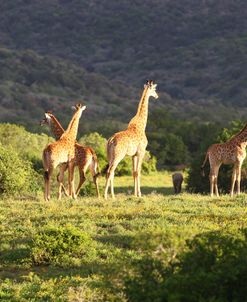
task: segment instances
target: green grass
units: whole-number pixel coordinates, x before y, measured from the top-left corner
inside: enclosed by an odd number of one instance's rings
[[[116,200],[98,200],[94,197],[87,197],[76,200],[65,199],[60,202],[53,198],[49,203],[43,201],[42,196],[18,199],[4,199],[0,201],[0,276],[1,280],[0,295],[1,301],[161,301],[161,294],[155,289],[172,286],[163,282],[169,277],[171,281],[177,270],[170,270],[173,266],[183,262],[183,256],[192,249],[190,244],[195,236],[205,236],[205,234],[224,234],[241,239],[241,233],[247,226],[247,196],[243,194],[234,198],[223,196],[219,198],[184,193],[180,195],[172,195],[170,175],[166,173],[159,173],[142,177],[143,192],[145,195],[141,198],[135,198],[129,193],[132,188],[132,177],[118,177],[115,182],[117,195]],[[39,262],[35,263],[34,256],[42,256],[42,246],[37,246],[37,235],[45,231],[48,227],[59,231],[70,230],[72,243],[77,233],[87,234],[89,237],[74,249],[53,251],[50,260],[45,263]],[[146,298],[142,298],[142,288],[151,287],[157,292]],[[154,272],[158,272],[160,277],[149,280]],[[150,268],[151,263],[155,266],[158,262],[160,268]],[[143,271],[151,271],[146,278]],[[173,300],[167,298],[167,301],[182,301],[181,299]],[[152,298],[159,293],[159,299]],[[153,280],[159,283],[152,285]],[[65,242],[59,242],[61,247]],[[103,186],[103,178],[100,185]],[[63,240],[67,240],[66,234]]]

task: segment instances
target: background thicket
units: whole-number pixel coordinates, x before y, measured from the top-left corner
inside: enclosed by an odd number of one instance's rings
[[[231,119],[246,119],[246,66],[247,58],[246,19],[247,5],[245,0],[206,1],[200,0],[133,1],[129,0],[119,2],[113,1],[58,0],[46,1],[37,0],[33,1],[19,0],[1,3],[0,18],[1,33],[0,38],[0,117],[1,121],[21,122],[35,130],[34,126],[44,110],[55,110],[58,115],[68,122],[70,104],[79,99],[84,100],[88,106],[88,111],[85,115],[84,129],[99,132],[107,137],[103,131],[116,130],[132,116],[141,93],[142,85],[147,78],[154,78],[159,84],[160,99],[155,105],[151,103],[151,109],[157,107],[166,107],[174,118],[184,118],[200,121],[217,121],[224,125]],[[92,122],[97,118],[97,124]]]

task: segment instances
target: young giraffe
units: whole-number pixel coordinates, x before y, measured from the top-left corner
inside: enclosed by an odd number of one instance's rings
[[[234,164],[232,176],[231,188],[230,195],[233,196],[236,179],[237,181],[237,194],[240,194],[241,169],[244,160],[246,156],[247,136],[247,123],[244,128],[237,134],[231,138],[231,139],[224,143],[211,145],[208,149],[203,163],[201,167],[204,176],[203,169],[208,159],[210,164],[210,173],[209,177],[210,181],[210,194],[212,197],[215,191],[216,196],[219,196],[217,182],[218,174],[221,164]]]
[[[158,95],[156,92],[156,88],[157,84],[154,84],[152,80],[148,80],[144,86],[144,90],[140,101],[136,115],[130,121],[126,130],[119,132],[115,134],[108,140],[107,145],[107,156],[109,164],[106,177],[106,183],[104,195],[105,199],[107,199],[109,184],[111,187],[111,194],[114,199],[114,185],[113,187],[114,172],[119,162],[127,155],[132,156],[133,173],[134,183],[134,192],[135,196],[141,196],[140,183],[140,174],[142,162],[145,154],[146,148],[148,142],[146,136],[145,131],[148,115],[148,109],[149,97],[151,96],[157,99]]]
[[[79,166],[78,167],[80,178],[79,184],[76,190],[76,197],[79,192],[81,187],[86,180],[85,175],[89,167],[92,175],[95,186],[96,186],[97,196],[100,197],[98,184],[99,168],[97,157],[95,152],[92,148],[81,145],[76,142],[75,145],[75,166]],[[63,128],[54,115],[50,112],[45,112],[45,118],[39,123],[42,125],[48,125],[56,140],[60,138],[64,132]],[[64,168],[63,165],[57,179],[64,179],[64,173],[68,166],[66,162]],[[62,188],[67,196],[67,191],[63,185]],[[60,199],[62,196],[57,197]]]
[[[75,151],[75,143],[78,130],[79,120],[83,111],[86,109],[86,106],[81,106],[83,105],[79,104],[75,106],[76,111],[69,124],[67,129],[60,138],[60,139],[48,145],[43,151],[43,166],[45,171],[44,175],[45,183],[45,199],[47,202],[50,198],[50,181],[53,170],[59,165],[64,163],[68,163],[68,169],[69,175],[68,179],[69,185],[69,195],[72,195],[73,199],[75,196],[73,181],[74,173]],[[63,178],[62,177],[58,177],[59,185],[59,198],[61,195],[63,183],[62,185]],[[63,166],[65,170],[66,165],[63,165]]]

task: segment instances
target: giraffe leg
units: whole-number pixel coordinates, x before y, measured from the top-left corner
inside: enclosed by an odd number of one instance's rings
[[[45,171],[44,176],[44,200],[47,201],[48,201],[48,186],[49,172],[47,171]]]
[[[78,165],[80,178],[78,186],[76,190],[76,195],[77,197],[80,191],[81,187],[85,181],[86,179],[85,175],[86,171],[87,170],[82,167],[79,166]]]
[[[236,166],[234,165],[233,169],[232,178],[231,187],[230,196],[233,197],[234,193],[235,184],[236,180]]]
[[[213,197],[214,193],[214,178],[213,171],[210,171],[209,179],[210,181],[210,196]]]
[[[109,186],[111,186],[111,192],[112,198],[115,198],[114,189],[113,181],[114,179],[114,173],[117,166],[120,161],[120,160],[114,162],[109,166],[106,177],[106,182],[105,189],[104,198],[107,199],[108,191]]]
[[[62,190],[64,191],[66,196],[68,196],[68,193],[66,189],[63,184],[64,176],[64,174],[67,168],[67,164],[62,164],[60,167],[60,171],[57,177],[57,180],[59,184],[58,196],[58,200],[60,200],[62,195]]]
[[[93,177],[93,181],[95,185],[97,194],[98,199],[100,196],[99,188],[98,179],[99,173],[97,172],[98,170],[98,163],[94,160],[93,159],[90,165],[90,170]]]
[[[115,199],[114,188],[114,171],[111,177],[110,182],[111,195],[113,199]],[[114,170],[115,172],[115,169]]]
[[[68,174],[69,191],[69,195],[73,198],[75,199],[76,197],[74,187],[74,161],[70,161],[68,164],[68,172],[69,176]]]
[[[140,197],[141,197],[140,181],[141,168],[143,159],[145,155],[145,149],[144,152],[140,153],[137,158],[138,158],[137,161],[137,196]]]
[[[109,167],[106,174],[106,182],[104,194],[104,198],[107,199],[108,195],[108,190],[110,182],[109,175],[110,177],[109,171],[110,167]]]
[[[137,157],[135,154],[132,158],[132,167],[134,182],[134,195],[137,196]]]
[[[74,179],[74,170],[75,166],[73,162],[71,169],[71,194],[73,199],[76,199],[77,197],[76,193],[75,195]]]
[[[237,187],[237,194],[240,194],[240,190],[241,178],[241,168],[242,164],[238,164],[236,170]]]
[[[62,180],[62,184],[61,184],[63,192],[64,192],[65,196],[69,197],[67,196],[69,196],[69,192],[68,191],[63,183],[63,182]],[[68,163],[64,164],[64,169],[63,173],[65,173],[68,168],[68,164],[66,164]],[[63,177],[64,179],[64,174]]]
[[[50,182],[53,170],[52,166],[47,172],[46,170],[44,174],[45,186],[45,195],[44,197],[45,201],[49,201],[50,199]]]
[[[218,176],[220,165],[217,165],[214,170],[214,187],[215,193],[218,198],[219,195],[217,182],[218,180]]]

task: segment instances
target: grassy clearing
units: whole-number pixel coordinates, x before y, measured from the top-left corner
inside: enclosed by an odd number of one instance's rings
[[[174,291],[175,282],[178,271],[183,272],[182,265],[191,252],[196,260],[198,244],[192,241],[199,236],[199,241],[209,234],[217,234],[213,237],[206,237],[206,241],[215,246],[215,241],[219,236],[223,245],[217,248],[223,255],[228,248],[224,249],[228,236],[233,236],[239,243],[244,237],[242,231],[247,228],[247,196],[244,194],[234,198],[223,196],[219,198],[190,194],[172,195],[170,175],[165,172],[143,177],[143,193],[147,193],[141,198],[135,198],[130,195],[132,177],[121,177],[116,179],[116,190],[118,194],[116,200],[98,200],[93,197],[80,198],[76,201],[65,199],[59,202],[54,199],[48,203],[43,202],[42,196],[19,200],[4,199],[0,201],[0,233],[0,274],[1,282],[0,297],[1,301],[199,301],[199,296],[185,300],[183,296],[174,298],[170,292]],[[200,249],[199,264],[207,252]],[[227,247],[232,246],[227,242]],[[150,296],[145,291],[146,287]]]

